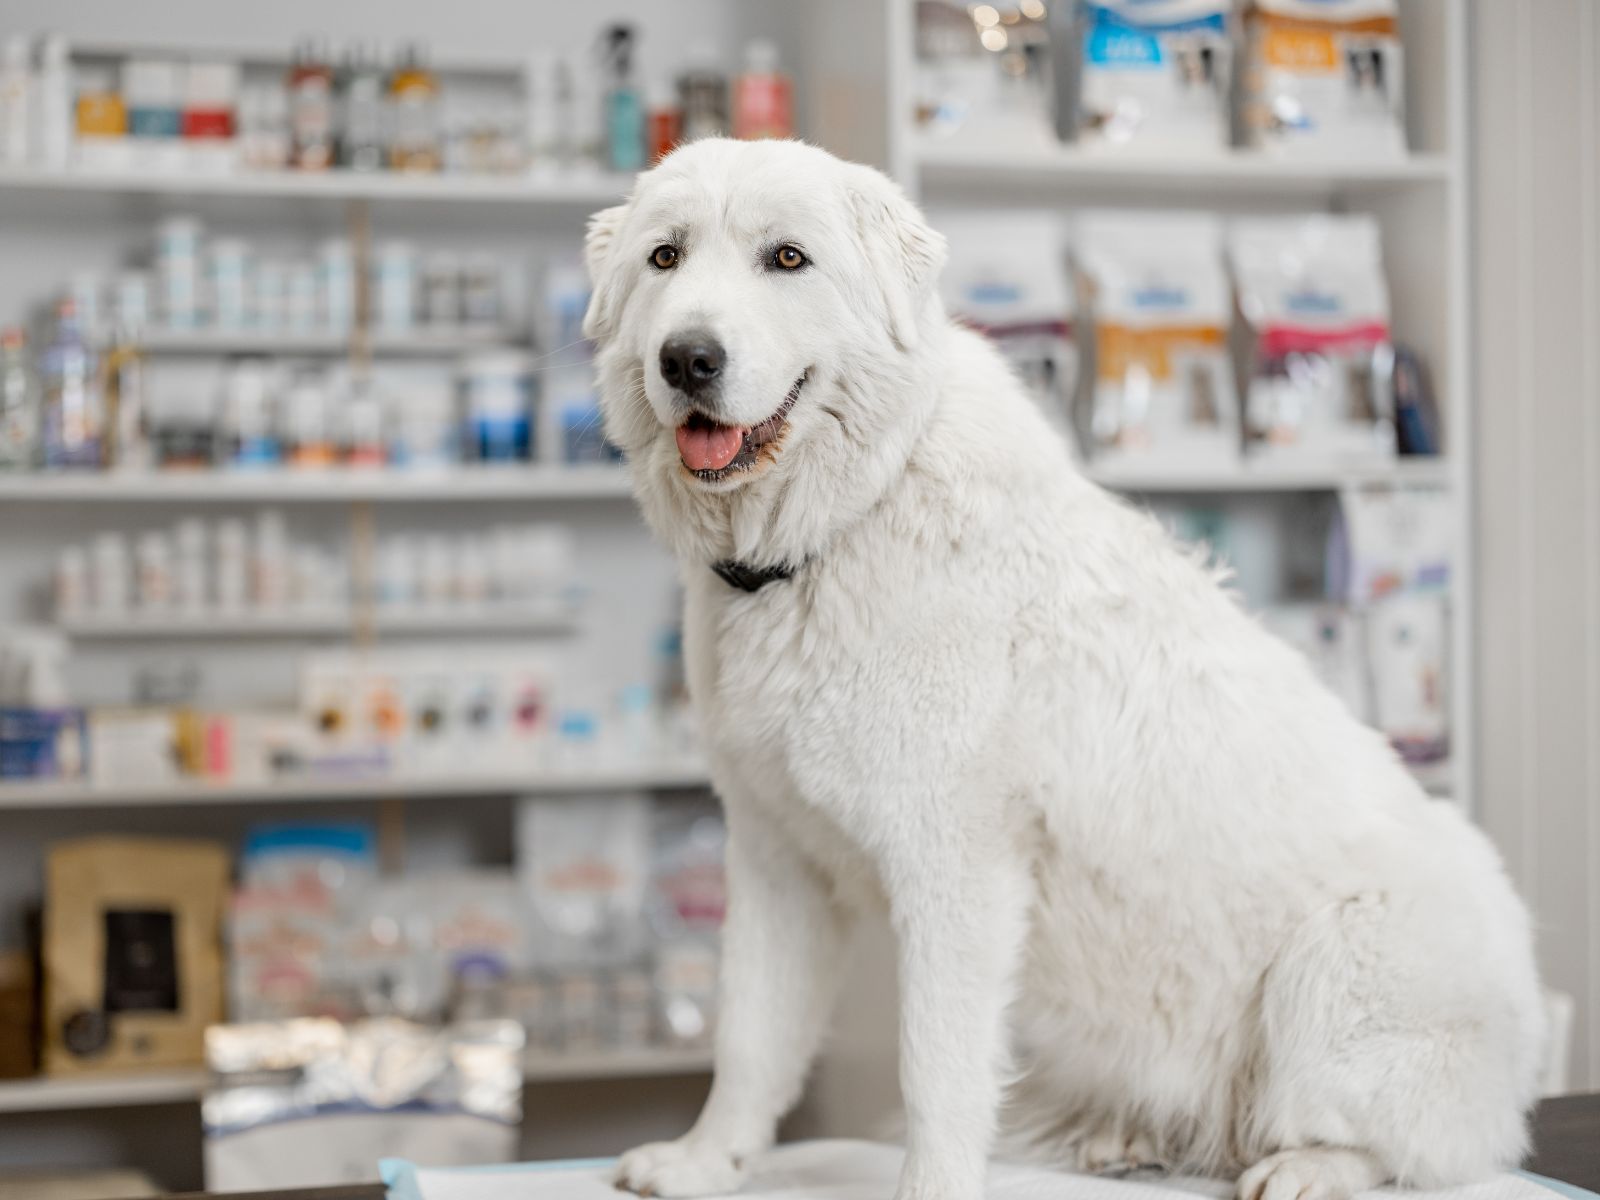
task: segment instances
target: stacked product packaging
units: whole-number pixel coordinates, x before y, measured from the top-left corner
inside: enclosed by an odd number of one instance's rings
[[[603,438],[588,344],[580,334],[589,285],[580,265],[558,261],[544,265],[533,287],[535,338],[511,322],[513,282],[505,265],[482,253],[427,252],[403,240],[382,241],[368,266],[370,307],[364,324],[357,310],[359,260],[349,238],[328,238],[306,259],[270,256],[240,237],[212,236],[192,217],[172,217],[160,223],[149,268],[124,270],[111,277],[85,272],[73,276],[35,355],[22,328],[0,332],[0,469],[148,470],[388,467],[411,469],[535,462],[565,466],[614,464],[621,454]],[[212,378],[156,365],[149,360],[164,338],[200,348],[238,349]],[[358,345],[437,346],[442,354],[359,369],[328,354]],[[537,359],[526,346],[535,339],[556,349]]]
[[[1095,152],[1201,157],[1239,147],[1286,159],[1393,159],[1405,155],[1403,61],[1396,0],[1058,0],[1049,10],[1042,2],[969,6],[942,0],[927,0],[918,6],[917,120],[933,136],[1037,148],[1058,139]]]
[[[1438,413],[1416,354],[1394,345],[1377,223],[1363,214],[1225,218],[1205,212],[1085,210],[1067,217],[1048,211],[989,209],[931,214],[950,242],[943,298],[950,313],[991,335],[1054,422],[1077,435],[1072,440],[1099,478],[1110,482],[1191,475],[1221,477],[1265,467],[1323,472],[1379,466],[1403,456],[1432,456],[1441,451]],[[1334,526],[1309,529],[1297,542],[1326,546],[1325,560],[1304,571],[1290,595],[1322,594],[1321,603],[1283,603],[1263,595],[1273,627],[1304,650],[1356,713],[1385,732],[1407,760],[1422,767],[1448,759],[1448,587],[1451,527],[1449,494],[1430,487],[1353,486],[1343,491]],[[1179,513],[1179,530],[1227,555],[1235,549],[1215,512]]]
[[[1225,219],[1205,212],[1084,211],[1067,218],[1041,210],[933,213],[934,223],[949,235],[950,259],[943,278],[945,304],[953,315],[992,334],[1055,421],[1074,427],[1083,453],[1112,477],[1120,467],[1160,470],[1226,469],[1259,462],[1327,467],[1373,465],[1403,455],[1435,455],[1440,449],[1437,414],[1416,357],[1393,343],[1378,227],[1369,216],[1316,214],[1291,217]]]
[[[42,947],[43,1053],[6,1056],[41,1060],[48,1074],[198,1065],[219,1021],[245,1031],[300,1019],[394,1018],[436,1028],[505,1021],[516,1027],[515,1047],[545,1057],[707,1046],[714,1020],[717,941],[725,904],[721,813],[708,797],[620,796],[521,800],[514,869],[471,868],[382,876],[372,830],[363,824],[302,824],[259,827],[248,835],[235,872],[225,846],[200,840],[96,837],[58,843],[47,852]],[[103,916],[109,948],[102,954],[97,934]],[[0,1037],[25,1036],[25,1029],[5,1025]]]
[[[620,23],[599,28],[587,55],[537,54],[524,63],[487,64],[461,71],[435,69],[426,46],[412,41],[388,53],[371,43],[356,43],[337,55],[326,38],[303,37],[281,67],[268,56],[181,58],[75,49],[57,34],[36,39],[11,31],[0,44],[0,164],[95,170],[133,169],[179,173],[298,170],[500,175],[639,170],[681,141],[704,136],[787,137],[793,133],[791,87],[772,42],[752,41],[732,79],[714,57],[699,52],[673,74],[651,62],[648,87],[642,81],[637,27]]]

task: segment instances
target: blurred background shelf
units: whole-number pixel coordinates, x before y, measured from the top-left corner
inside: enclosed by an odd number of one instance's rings
[[[137,343],[146,354],[187,355],[339,356],[351,353],[354,343],[353,336],[238,331],[150,329],[141,334]],[[473,350],[526,344],[527,336],[500,326],[467,326],[438,328],[420,327],[401,334],[376,333],[368,341],[368,347],[374,355],[400,357],[446,356]]]
[[[213,783],[198,781],[117,787],[80,782],[0,782],[0,810],[27,810],[253,804],[542,795],[706,788],[711,784],[705,764],[695,758],[678,757],[610,766],[536,768],[444,775],[395,775],[378,777],[291,779],[253,783]]]
[[[0,1114],[13,1114],[195,1103],[201,1098],[209,1077],[201,1068],[158,1072],[111,1074],[78,1078],[34,1078],[0,1081]],[[529,1084],[697,1075],[709,1073],[712,1065],[710,1049],[646,1048],[569,1054],[531,1053],[524,1058],[524,1080]]]
[[[925,192],[1019,187],[1033,189],[1155,190],[1166,200],[1191,198],[1197,194],[1302,197],[1352,193],[1371,194],[1419,184],[1439,184],[1453,179],[1453,161],[1444,154],[1422,153],[1393,160],[1310,161],[1277,159],[1243,150],[1201,156],[1152,158],[1110,153],[1087,153],[1070,146],[1048,146],[1030,149],[920,139],[914,140],[911,150]]]
[[[621,466],[545,466],[535,465],[412,471],[393,469],[346,469],[306,470],[37,473],[0,474],[0,501],[48,503],[271,503],[416,502],[623,499],[631,497],[627,474]]]
[[[100,194],[173,197],[266,198],[388,202],[447,201],[454,203],[519,206],[595,207],[618,201],[631,185],[631,177],[592,172],[539,175],[509,174],[413,174],[398,172],[362,172],[339,169],[320,171],[255,171],[181,172],[133,167],[99,169],[4,166],[0,168],[0,200],[9,194],[51,199]]]
[[[252,637],[349,636],[363,618],[354,608],[225,613],[130,613],[118,615],[83,615],[60,619],[56,626],[70,637],[126,640],[144,638],[185,639]],[[377,608],[373,614],[373,627],[376,632],[402,634],[419,633],[546,634],[570,632],[577,626],[580,611],[572,604],[554,603],[541,606],[469,605],[409,606],[392,610]]]
[[[1451,479],[1450,462],[1443,458],[1401,459],[1363,464],[1246,462],[1221,466],[1171,469],[1139,465],[1089,465],[1084,469],[1093,480],[1111,489],[1135,493],[1222,493],[1330,491],[1345,487],[1370,485],[1449,486]]]

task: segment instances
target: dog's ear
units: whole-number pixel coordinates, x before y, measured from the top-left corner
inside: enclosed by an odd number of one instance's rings
[[[900,187],[876,170],[862,166],[851,167],[848,188],[858,233],[882,294],[892,338],[903,349],[912,349],[917,341],[919,317],[934,294],[938,276],[946,258],[946,239],[928,225],[918,208],[907,199]]]
[[[584,248],[585,263],[591,284],[591,294],[582,329],[584,336],[592,340],[603,340],[611,333],[615,304],[616,285],[608,265],[610,244],[625,218],[628,206],[623,204],[599,211],[589,219]]]

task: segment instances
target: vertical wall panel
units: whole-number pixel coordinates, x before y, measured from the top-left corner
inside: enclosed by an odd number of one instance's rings
[[[1579,1000],[1571,1057],[1574,1087],[1600,1086],[1600,698],[1600,339],[1600,210],[1595,193],[1600,170],[1594,83],[1600,34],[1592,0],[1481,0],[1475,5],[1472,65],[1476,297],[1478,610],[1480,812],[1536,912],[1545,980]]]

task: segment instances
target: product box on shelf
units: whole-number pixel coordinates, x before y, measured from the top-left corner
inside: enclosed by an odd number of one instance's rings
[[[45,1068],[54,1075],[106,1070],[196,1065],[203,1060],[205,1029],[222,1017],[223,969],[220,941],[230,859],[222,846],[203,841],[105,837],[56,843],[46,858],[44,1021]]]
[[[35,779],[72,780],[85,778],[89,769],[89,749],[86,712],[78,708],[0,708],[0,779]]]

